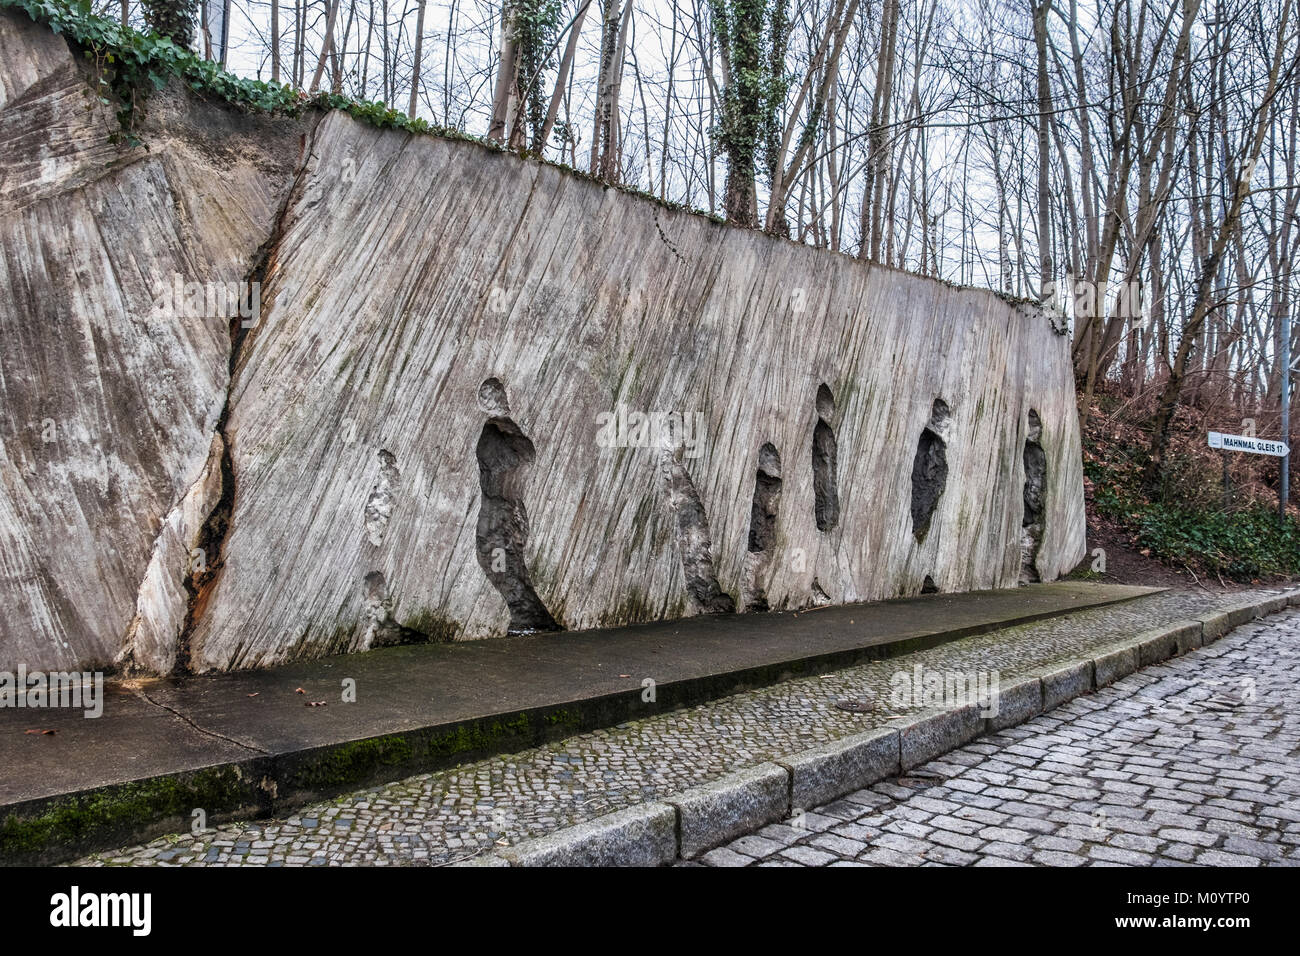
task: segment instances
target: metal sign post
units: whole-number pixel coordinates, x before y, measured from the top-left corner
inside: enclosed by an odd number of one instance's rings
[[[1281,437],[1283,442],[1289,442],[1290,438],[1289,426],[1290,384],[1291,365],[1290,350],[1291,332],[1289,310],[1282,309],[1281,326],[1280,358],[1282,371],[1280,400],[1281,412]],[[1285,520],[1289,494],[1289,455],[1284,455],[1280,463],[1279,500],[1279,518]]]

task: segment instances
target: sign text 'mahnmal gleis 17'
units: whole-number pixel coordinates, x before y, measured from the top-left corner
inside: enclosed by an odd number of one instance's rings
[[[1247,436],[1225,434],[1211,431],[1208,435],[1208,443],[1211,448],[1233,451],[1237,451],[1281,457],[1286,457],[1289,453],[1289,449],[1285,442],[1268,440]]]

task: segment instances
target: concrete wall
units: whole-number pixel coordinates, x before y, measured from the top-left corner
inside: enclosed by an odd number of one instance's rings
[[[672,211],[551,167],[460,142],[373,129],[339,113],[297,121],[258,121],[176,96],[160,98],[145,135],[152,149],[116,153],[94,176],[46,163],[44,193],[20,198],[0,180],[1,275],[0,332],[6,339],[0,387],[8,414],[0,450],[0,601],[13,610],[0,627],[0,666],[55,666],[110,658],[151,671],[245,668],[398,641],[487,637],[533,623],[585,628],[719,610],[867,601],[920,592],[928,576],[941,591],[1015,586],[1022,573],[1025,455],[1031,408],[1039,414],[1045,475],[1031,571],[1048,581],[1074,566],[1085,554],[1081,463],[1068,344],[1039,310]],[[15,104],[31,76],[76,71],[34,26],[0,15],[1,134],[34,154],[97,148],[106,131],[90,127],[60,139],[21,128]],[[261,314],[246,332],[219,316],[157,320],[157,280],[176,273],[189,283],[261,277]],[[612,447],[607,414],[619,409],[696,423],[670,447]],[[927,444],[929,485],[942,488],[924,536],[913,534],[913,470],[938,399],[946,409]],[[814,457],[823,459],[833,434],[838,522],[818,529]],[[32,422],[66,419],[85,439],[48,446]],[[13,71],[10,50],[46,50],[26,74]],[[759,467],[763,514],[751,533]],[[29,82],[27,99],[49,99]]]

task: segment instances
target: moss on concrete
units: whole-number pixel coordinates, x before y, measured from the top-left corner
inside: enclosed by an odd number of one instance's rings
[[[202,809],[209,813],[237,809],[257,802],[255,788],[238,766],[227,766],[121,785],[53,801],[32,816],[10,813],[0,825],[0,860],[15,862],[34,859],[62,847],[80,845],[84,840],[114,833],[130,833],[143,822],[176,817],[188,817],[194,809]]]
[[[293,786],[313,789],[328,790],[369,781],[383,768],[395,766],[409,762],[416,752],[404,735],[390,735],[331,746],[326,752],[297,768],[294,774]]]
[[[430,643],[449,643],[455,641],[462,628],[458,622],[428,607],[417,608],[414,613],[401,622],[402,626],[425,636]]]
[[[450,731],[432,738],[425,747],[428,759],[439,760],[470,753],[493,750],[501,746],[502,742],[511,738],[528,738],[532,734],[528,715],[522,714],[511,720],[478,721],[461,725]]]

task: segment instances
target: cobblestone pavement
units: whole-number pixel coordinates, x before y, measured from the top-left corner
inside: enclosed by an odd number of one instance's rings
[[[709,781],[740,769],[886,723],[896,716],[883,707],[862,715],[835,708],[841,698],[869,696],[887,702],[891,675],[919,664],[927,668],[1000,671],[1003,683],[1021,673],[1064,662],[1147,629],[1246,599],[1250,594],[1211,595],[1203,592],[1171,591],[1112,607],[1100,608],[968,638],[927,651],[780,684],[570,738],[547,746],[363,790],[277,819],[213,827],[197,836],[181,834],[82,859],[80,865],[349,865],[444,865]]]
[[[1095,694],[1076,699],[1032,721],[979,740],[911,772],[738,839],[705,855],[700,863],[713,866],[932,865],[1300,865],[1300,613],[1292,612],[1240,628],[1212,646],[1139,672]]]

